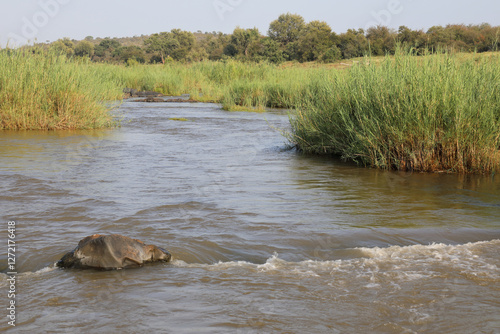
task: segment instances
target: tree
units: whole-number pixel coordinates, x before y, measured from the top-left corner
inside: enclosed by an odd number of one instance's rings
[[[468,26],[469,30],[473,31],[474,37],[473,36],[474,49],[480,52],[491,51],[495,51],[498,40],[499,28],[493,28],[490,24],[484,23],[480,25],[472,25]]]
[[[209,37],[207,39],[205,48],[207,53],[210,60],[218,60],[222,59],[225,52],[225,48],[229,43],[230,37],[220,32],[218,33],[214,33]]]
[[[460,25],[447,25],[445,30],[449,32],[449,35],[451,39],[450,43],[454,49],[461,51],[474,51],[475,47],[475,41],[477,38],[477,32],[472,27],[468,27],[462,24]]]
[[[224,51],[223,52],[225,56],[234,57],[236,57],[238,54],[238,50],[234,44],[230,43],[224,47]]]
[[[424,51],[427,45],[427,37],[425,33],[421,30],[416,30],[414,31],[409,28],[405,26],[400,26],[398,30],[397,36],[397,40],[405,46],[414,48],[418,52]]]
[[[487,23],[483,23],[476,28],[480,31],[480,42],[479,51],[498,51],[500,46],[500,26],[493,27]]]
[[[176,60],[180,60],[187,59],[188,55],[193,48],[196,42],[193,33],[187,31],[183,31],[179,29],[174,29],[170,32],[173,34],[175,40],[178,42],[179,46],[172,51],[171,57]]]
[[[393,54],[395,50],[395,43],[397,36],[395,32],[387,27],[378,25],[380,26],[370,27],[367,31],[366,37],[370,44],[371,53],[376,56],[380,56],[385,55],[388,53]]]
[[[144,50],[137,46],[129,46],[125,47],[122,47],[115,50],[112,57],[116,58],[125,63],[129,63],[131,60],[136,62],[139,63],[145,63],[145,57]]]
[[[453,39],[449,32],[444,27],[440,26],[434,26],[429,28],[426,34],[427,34],[429,42],[429,47],[435,50],[446,48],[452,44],[451,42]]]
[[[94,48],[94,60],[111,60],[113,54],[115,50],[120,48],[121,47],[121,43],[114,39],[110,39],[109,37],[104,39]]]
[[[340,35],[340,50],[341,48],[343,58],[346,59],[364,56],[368,51],[368,42],[365,36],[363,29],[353,30],[355,29],[349,29],[347,32]]]
[[[146,46],[146,51],[149,53],[156,53],[160,58],[163,64],[165,62],[165,58],[169,56],[175,48],[179,48],[179,43],[174,38],[172,34],[168,32],[163,32],[154,34],[144,41],[144,45]]]
[[[332,32],[330,26],[326,22],[320,21],[312,21],[306,25],[304,29],[302,29],[297,42],[298,44],[299,61],[311,61],[318,60],[320,56],[326,52],[333,45],[331,36]]]
[[[244,29],[237,27],[233,32],[229,43],[224,50],[224,54],[235,57],[235,56],[239,56],[244,57],[248,59],[252,57],[259,52],[261,47],[260,42],[261,37],[258,28],[248,29]]]
[[[94,45],[90,42],[86,40],[85,40],[78,42],[75,47],[74,52],[76,56],[83,57],[87,57],[91,58],[94,54]]]
[[[162,32],[158,34],[154,34],[144,41],[147,52],[159,55],[164,64],[167,56],[177,60],[185,59],[195,43],[194,35],[191,32],[183,31],[179,29],[174,29],[170,32]]]
[[[342,53],[340,49],[335,45],[331,47],[324,53],[320,56],[319,60],[324,63],[331,63],[336,61],[342,58]]]
[[[271,23],[268,32],[268,36],[279,43],[283,46],[285,46],[290,43],[297,41],[302,30],[305,26],[305,22],[303,17],[299,15],[287,13],[280,15],[278,19],[272,22]]]
[[[69,57],[73,56],[75,52],[74,47],[75,49],[74,43],[68,38],[64,38],[56,41],[57,42],[52,43],[51,48],[56,51],[55,52],[66,55]]]
[[[480,27],[481,34],[484,36],[484,46],[483,51],[499,51],[500,45],[500,26],[494,27],[493,27],[488,24],[482,24]]]
[[[280,48],[280,46],[278,42],[274,40],[269,37],[267,37],[262,40],[262,46],[261,57],[267,60],[272,63],[279,64],[285,61],[284,53],[283,52]]]

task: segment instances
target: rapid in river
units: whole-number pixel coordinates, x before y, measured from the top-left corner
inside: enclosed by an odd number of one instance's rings
[[[291,147],[279,131],[289,131],[289,118],[283,110],[258,113],[223,111],[218,105],[198,103],[123,103],[118,109],[123,115],[122,127],[100,130],[62,131],[0,131],[0,206],[1,210],[0,285],[0,330],[16,333],[500,333],[500,176],[485,176],[389,172],[361,167],[329,157],[305,156]],[[141,268],[105,271],[56,268],[55,262],[75,247],[82,238],[95,233],[124,235],[167,249],[173,256],[171,263],[148,265]],[[9,306],[8,241],[8,224],[15,220],[16,262],[15,327],[8,324]]]

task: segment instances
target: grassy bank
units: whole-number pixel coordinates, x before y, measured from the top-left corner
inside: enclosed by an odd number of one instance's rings
[[[325,78],[317,77],[308,85],[308,91],[297,104],[297,112],[291,121],[293,129],[289,139],[305,152],[339,155],[346,159],[357,161],[364,165],[387,169],[422,171],[446,171],[483,173],[498,170],[500,166],[500,57],[496,54],[463,57],[455,55],[439,55],[415,57],[400,51],[393,57],[388,57],[378,66],[364,65],[354,66],[348,71],[338,72],[332,77]]]
[[[21,51],[3,50],[0,54],[0,129],[72,129],[108,127],[115,123],[110,112],[111,108],[106,105],[106,101],[112,101],[120,98],[121,90],[118,83],[110,78],[104,79],[101,71],[88,61],[77,61],[69,60],[64,57],[49,53],[29,53]]]
[[[140,90],[152,90],[167,95],[191,94],[193,99],[203,102],[214,102],[221,103],[226,110],[263,110],[267,107],[275,107],[292,108],[295,102],[295,95],[315,74],[325,70],[321,69],[292,67],[282,68],[266,63],[257,64],[253,63],[244,63],[230,60],[225,62],[201,62],[189,64],[172,63],[164,65],[139,65],[128,67],[109,65],[101,65],[125,86]]]
[[[300,81],[309,70],[294,69],[280,70],[275,66],[267,64],[247,64],[235,61],[219,62],[202,62],[189,64],[171,63],[164,65],[143,65],[129,66],[93,63],[87,60],[71,59],[51,53],[3,50],[0,53],[0,129],[67,129],[108,127],[115,124],[108,101],[121,100],[123,88],[128,87],[140,90],[153,90],[166,95],[177,95],[189,93],[193,99],[204,102],[215,102],[222,103],[225,109],[263,110],[266,106],[283,107],[292,107],[291,97],[296,87],[295,81]]]
[[[155,90],[168,95],[190,93],[195,100],[221,102],[226,110],[263,110],[268,107],[293,108],[291,117],[292,131],[288,136],[291,142],[305,152],[337,155],[364,165],[387,169],[422,171],[442,171],[484,173],[500,169],[500,55],[496,53],[482,54],[450,54],[414,56],[400,49],[395,56],[359,59],[348,64],[340,64],[345,69],[339,70],[330,66],[275,66],[267,64],[248,64],[231,61],[225,62],[206,62],[183,65],[174,63],[163,66],[138,66],[134,68],[117,68],[119,80],[125,85],[139,89]]]
[[[496,53],[478,55],[472,54],[413,56],[400,50],[392,57],[367,58],[335,65],[299,65],[287,64],[280,66],[231,61],[183,64],[174,62],[163,65],[143,65],[129,66],[91,63],[87,61],[72,60],[52,54],[36,54],[5,50],[0,53],[0,129],[40,129],[95,128],[110,126],[115,124],[107,102],[121,98],[123,88],[128,87],[140,90],[152,90],[168,95],[191,94],[192,99],[205,102],[220,102],[226,110],[263,110],[268,107],[293,109],[291,117],[292,130],[288,137],[292,143],[305,152],[336,155],[376,168],[421,171],[445,171],[482,173],[500,169],[500,54]]]

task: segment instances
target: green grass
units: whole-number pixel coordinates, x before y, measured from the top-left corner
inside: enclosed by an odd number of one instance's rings
[[[360,64],[347,71],[337,71],[333,77],[315,78],[308,87],[308,92],[297,105],[297,111],[291,120],[292,130],[289,139],[305,152],[337,155],[349,160],[354,160],[364,165],[387,169],[422,171],[441,171],[483,173],[499,170],[500,164],[500,57],[494,55],[462,57],[448,54],[417,57],[399,50],[395,57],[388,57],[378,66]]]
[[[139,65],[129,66],[92,63],[88,61],[69,59],[49,53],[3,50],[0,54],[0,129],[67,129],[108,127],[116,124],[109,101],[120,100],[125,87],[141,90],[153,90],[166,95],[190,94],[192,99],[203,102],[220,102],[224,109],[261,111],[267,108],[286,108],[291,110],[290,120],[292,129],[287,135],[290,141],[304,152],[337,155],[375,168],[421,171],[443,171],[485,173],[498,170],[500,165],[500,57],[498,53],[480,54],[448,54],[416,56],[399,49],[395,56],[358,59],[349,63],[329,65],[309,65],[286,64],[281,66],[232,61],[183,64],[175,62],[164,65]]]
[[[395,56],[359,59],[349,64],[341,64],[342,71],[332,66],[278,66],[267,64],[249,64],[232,61],[185,64],[172,63],[165,66],[139,66],[130,70],[123,67],[121,79],[127,85],[139,84],[136,89],[152,89],[168,95],[190,93],[192,98],[222,103],[224,109],[261,111],[271,107],[293,109],[291,116],[292,131],[287,135],[291,142],[304,152],[337,155],[364,165],[378,168],[417,171],[441,171],[483,173],[499,170],[500,124],[500,54],[446,54],[417,56],[400,49]],[[143,78],[142,83],[131,78]]]
[[[114,125],[116,121],[110,113],[111,109],[108,102],[118,99],[121,94],[119,83],[110,79],[103,79],[102,74],[96,66],[87,61],[79,61],[69,60],[64,57],[49,53],[42,53],[11,50],[3,50],[0,54],[0,129],[79,129],[108,127]]]
[[[282,107],[289,108],[293,106],[290,97],[294,95],[297,83],[303,80],[305,74],[314,70],[293,68],[287,69],[281,69],[273,65],[264,63],[260,64],[249,64],[230,60],[225,62],[201,62],[189,64],[171,63],[164,65],[138,65],[130,68],[112,65],[106,65],[107,71],[120,81],[124,87],[128,87],[140,90],[152,90],[167,95],[190,94],[193,99],[203,102],[214,102],[221,103],[226,110],[262,110],[268,107]]]

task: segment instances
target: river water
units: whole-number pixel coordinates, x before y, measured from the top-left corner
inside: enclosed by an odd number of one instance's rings
[[[500,177],[386,172],[358,167],[332,159],[306,156],[287,148],[287,142],[278,130],[289,128],[288,116],[283,112],[252,113],[223,111],[216,104],[150,104],[125,102],[118,110],[124,117],[121,128],[89,131],[60,131],[0,132],[0,199],[1,217],[0,302],[0,329],[15,333],[416,333],[500,333]],[[81,238],[96,233],[118,233],[169,249],[175,259],[169,264],[150,265],[136,269],[105,271],[58,269],[53,265],[66,252],[72,250]],[[16,221],[16,327],[8,326],[7,221]]]

